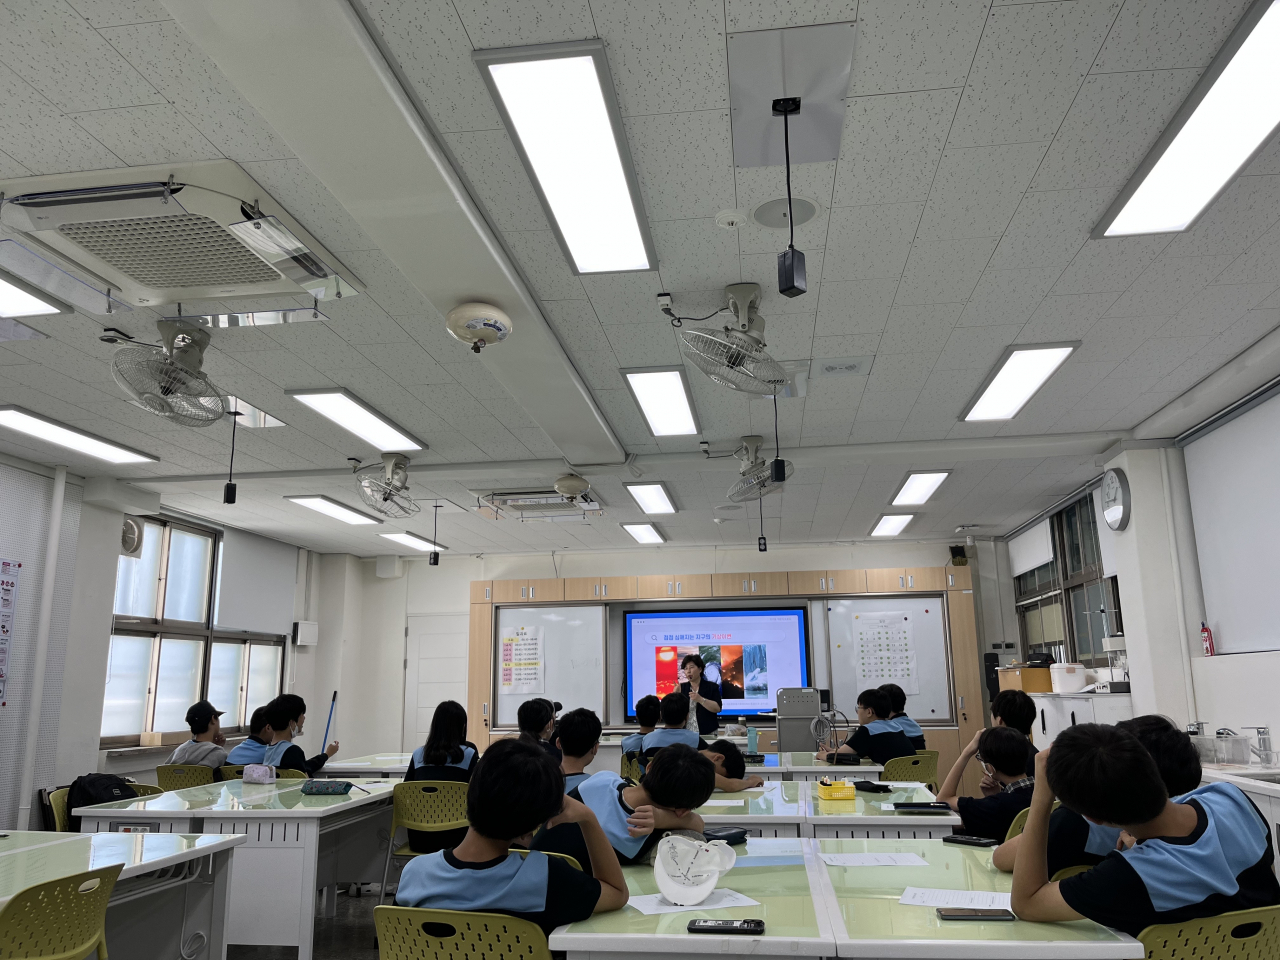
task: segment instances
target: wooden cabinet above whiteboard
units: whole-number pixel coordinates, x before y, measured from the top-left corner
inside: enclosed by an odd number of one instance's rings
[[[638,576],[636,594],[637,599],[682,599],[712,597],[712,574],[656,574]]]

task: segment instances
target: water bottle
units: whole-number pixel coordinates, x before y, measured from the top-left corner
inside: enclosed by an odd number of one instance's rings
[[[750,726],[747,733],[747,752],[753,754],[757,752],[758,740],[758,732],[756,727]]]

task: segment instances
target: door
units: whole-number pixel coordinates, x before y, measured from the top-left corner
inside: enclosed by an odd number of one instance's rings
[[[560,579],[534,579],[528,581],[529,594],[528,599],[535,602],[564,601],[564,581]]]
[[[493,685],[493,605],[486,603],[471,604],[468,641],[467,699],[468,725],[468,737],[482,752],[489,740],[489,713],[491,693]]]
[[[408,753],[425,742],[436,705],[446,699],[466,704],[468,696],[468,655],[469,617],[465,614],[409,616],[405,669],[405,705],[400,750]],[[382,749],[390,750],[392,745],[387,743]]]
[[[867,592],[878,593],[898,592],[906,590],[906,570],[902,568],[866,569]]]
[[[1094,722],[1093,700],[1088,697],[1059,697],[1064,728],[1078,724]]]

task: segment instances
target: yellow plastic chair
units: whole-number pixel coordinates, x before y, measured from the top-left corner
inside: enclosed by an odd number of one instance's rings
[[[551,851],[540,851],[545,855],[549,857],[555,857],[565,861],[576,870],[582,873],[582,868],[577,859],[567,854]],[[509,848],[509,853],[517,853],[525,858],[531,851],[525,848],[519,847]]]
[[[932,756],[916,755],[893,758],[885,764],[880,778],[885,781],[916,781],[924,784],[936,793],[937,769],[937,753]]]
[[[533,922],[500,914],[400,907],[379,905],[374,910],[380,960],[418,960],[422,958],[501,957],[505,960],[550,960],[551,956],[544,932]]]
[[[276,768],[276,776],[278,780],[283,779],[308,779],[307,772],[286,768]]]
[[[1057,882],[1078,874],[1083,873],[1092,868],[1088,865],[1077,865],[1075,866],[1065,867],[1054,873],[1049,882]]]
[[[97,960],[108,960],[105,933],[105,915],[109,899],[123,864],[114,865],[65,877],[20,890],[0,910],[0,958],[38,958],[42,960],[81,960],[96,949]]]
[[[1271,960],[1280,955],[1280,905],[1229,912],[1217,916],[1180,923],[1149,926],[1141,931],[1137,938],[1145,948],[1147,960],[1181,960],[1201,957],[1225,960]]]
[[[69,788],[64,787],[50,792],[48,796],[54,819],[55,831],[60,832],[70,832],[68,801]]]
[[[457,829],[468,826],[466,815],[466,797],[469,783],[448,781],[410,781],[396,784],[393,790],[393,815],[384,867],[380,899],[384,899],[392,856],[410,858],[421,855],[411,849],[408,842],[396,848],[395,836],[399,827],[418,831],[437,832]]]
[[[1016,815],[1009,828],[1005,837],[1005,842],[1024,832],[1026,823],[1029,815],[1029,807],[1023,809]],[[1052,805],[1051,812],[1056,810],[1061,805],[1061,801],[1055,800]]]
[[[213,768],[197,764],[167,764],[156,767],[157,782],[162,792],[167,792],[214,783]]]
[[[138,798],[160,795],[165,792],[160,786],[156,785],[141,783],[130,783],[129,785],[133,788]]]
[[[621,760],[620,773],[622,777],[628,779],[638,782],[643,774],[643,768],[640,762],[640,753],[637,751],[630,751],[623,754]]]
[[[221,775],[223,781],[243,779],[243,775],[244,765],[224,765],[219,768]]]

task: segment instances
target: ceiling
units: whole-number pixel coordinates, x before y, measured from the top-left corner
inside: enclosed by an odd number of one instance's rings
[[[700,316],[718,307],[726,282],[761,282],[770,353],[782,360],[874,355],[870,376],[810,380],[808,396],[778,402],[779,440],[799,465],[795,478],[763,507],[770,543],[864,539],[909,468],[955,468],[904,538],[949,539],[958,524],[979,524],[978,535],[1000,535],[1096,475],[1095,454],[1280,325],[1280,140],[1268,146],[1191,230],[1181,235],[1094,241],[1086,239],[1248,5],[1240,0],[1053,0],[1008,5],[980,0],[518,0],[357,0],[364,21],[404,82],[623,448],[670,488],[682,512],[659,525],[673,544],[749,544],[757,534],[757,508],[718,514],[736,461],[697,462],[699,439],[726,453],[743,433],[773,434],[774,405],[720,388],[689,367],[702,436],[653,440],[622,382],[619,369],[681,362],[674,331],[653,304],[659,290],[674,293],[678,312]],[[471,489],[546,485],[561,470],[545,463],[524,476],[508,462],[560,460],[564,452],[486,365],[445,333],[442,315],[424,294],[432,278],[405,274],[162,6],[150,0],[34,0],[0,7],[0,178],[227,157],[236,161],[365,283],[368,294],[325,305],[328,321],[216,332],[205,366],[215,384],[285,421],[287,427],[238,432],[237,473],[336,471],[374,451],[284,394],[289,389],[343,385],[429,444],[412,495],[472,505]],[[107,324],[150,339],[153,312],[83,315],[29,321],[51,339],[0,343],[0,404],[12,403],[161,457],[159,464],[111,469],[4,433],[0,451],[88,475],[157,478],[166,506],[325,551],[394,552],[364,528],[348,527],[283,501],[285,494],[324,493],[357,506],[353,482],[339,475],[245,480],[234,508],[220,504],[230,428],[178,429],[122,400],[108,369],[112,348],[96,339]],[[660,263],[656,272],[579,278],[569,268],[470,56],[471,49],[603,37]],[[823,208],[795,237],[808,259],[810,292],[791,301],[776,294],[774,261],[784,235],[751,225],[729,232],[714,223],[719,210],[750,207],[783,194],[782,168],[734,168],[728,111],[727,32],[857,20],[858,36],[839,159],[794,170],[795,191]],[[440,511],[440,539],[454,551],[495,552],[635,546],[617,524],[642,518],[621,486],[632,474],[619,467],[589,475],[607,514],[589,524],[493,522],[465,510]],[[956,418],[1008,343],[1082,340],[1082,346],[1017,418],[1004,424],[965,424]],[[187,312],[279,308],[280,301],[183,304]],[[1081,443],[1022,448],[1017,438],[1087,435]],[[413,521],[381,528],[431,533],[430,509]],[[806,460],[802,447],[840,446],[844,455]],[[1009,438],[975,456],[964,444],[983,437]],[[518,351],[518,332],[498,350]]]

